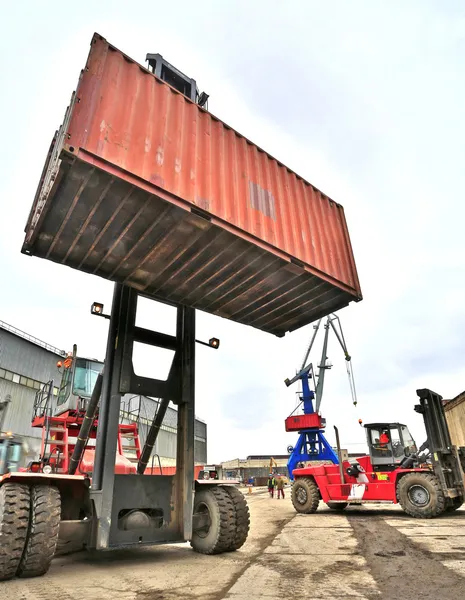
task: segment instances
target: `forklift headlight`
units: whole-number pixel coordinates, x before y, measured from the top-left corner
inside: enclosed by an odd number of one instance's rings
[[[100,315],[99,316],[103,314],[104,306],[102,303],[94,302],[91,306],[91,314],[98,315]]]
[[[49,465],[45,465],[43,468],[43,473],[46,474],[51,474],[52,472],[52,467]]]
[[[215,349],[218,349],[220,344],[220,340],[217,338],[211,338],[209,341],[209,346]]]

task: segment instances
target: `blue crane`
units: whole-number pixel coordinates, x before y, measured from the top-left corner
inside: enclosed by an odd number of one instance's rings
[[[335,464],[339,463],[337,455],[325,437],[324,432],[326,421],[321,415],[320,411],[326,371],[333,367],[327,356],[329,330],[333,331],[343,350],[345,358],[353,404],[357,406],[357,399],[351,359],[347,349],[339,318],[333,314],[329,314],[324,324],[324,334],[322,354],[315,374],[312,363],[308,360],[323,319],[321,319],[313,326],[314,330],[299,372],[291,379],[286,379],[285,383],[287,387],[300,380],[302,384],[302,393],[299,404],[285,421],[286,431],[296,431],[300,434],[296,445],[288,447],[289,456],[288,465],[288,471],[291,479],[293,479],[293,470],[301,463],[312,461],[329,461]],[[298,407],[303,407],[303,413],[296,414]],[[310,380],[314,382],[314,390],[311,389]]]

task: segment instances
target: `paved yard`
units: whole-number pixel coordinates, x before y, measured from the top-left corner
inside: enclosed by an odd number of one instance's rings
[[[266,600],[310,599],[453,600],[465,597],[465,510],[430,521],[411,520],[395,507],[355,507],[340,514],[330,511],[322,502],[316,515],[296,515],[288,497],[284,500],[270,499],[265,492],[247,496],[250,505],[252,522],[249,540],[240,551],[213,557],[196,554],[185,544],[119,551],[103,554],[80,553],[55,559],[49,574],[43,578],[28,580],[16,580],[0,584],[3,597],[9,600],[81,600],[85,599],[146,600],[200,599],[205,600],[253,600],[260,597]]]

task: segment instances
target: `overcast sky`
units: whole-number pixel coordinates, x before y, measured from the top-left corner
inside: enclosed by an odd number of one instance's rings
[[[77,342],[80,353],[103,359],[108,322],[89,316],[90,302],[100,300],[110,307],[112,288],[110,283],[46,261],[20,255],[25,224],[52,136],[59,124],[85,61],[94,30],[141,64],[147,52],[158,52],[191,77],[210,95],[209,109],[344,206],[365,300],[339,312],[353,362],[359,400],[357,409],[352,407],[342,353],[332,338],[329,355],[335,366],[328,374],[322,407],[331,440],[332,425],[339,425],[343,447],[362,451],[364,435],[357,421],[402,421],[409,424],[419,444],[425,437],[420,416],[413,412],[417,387],[429,387],[450,398],[465,390],[464,236],[465,141],[465,4],[460,1],[276,1],[130,2],[114,0],[72,3],[0,0],[0,107],[2,138],[0,157],[0,318],[65,350]],[[287,390],[282,382],[297,370],[311,333],[310,327],[280,339],[206,314],[198,314],[198,337],[221,337],[220,351],[198,348],[197,414],[208,423],[209,461],[219,461],[254,454],[281,454],[296,437],[284,432],[284,420],[294,407],[296,387]],[[143,311],[144,325],[166,324],[165,311]],[[148,368],[146,356],[139,368]]]

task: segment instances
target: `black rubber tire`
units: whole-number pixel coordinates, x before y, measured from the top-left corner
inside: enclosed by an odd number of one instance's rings
[[[296,511],[303,514],[309,514],[314,513],[317,511],[320,499],[320,495],[319,490],[315,482],[312,478],[300,477],[295,479],[294,484],[293,482],[291,497],[293,505]]]
[[[203,505],[207,507],[211,522],[211,524],[207,532],[203,531],[193,531],[192,538],[190,542],[192,548],[199,553],[211,555],[226,552],[234,543],[236,528],[236,517],[233,502],[230,495],[225,491],[224,487],[217,486],[206,489],[200,489],[195,493],[194,502],[194,514]]]
[[[348,505],[348,503],[332,502],[328,502],[326,503],[328,507],[329,508],[333,510],[342,512]]]
[[[15,576],[21,560],[26,542],[28,531],[30,511],[30,491],[28,486],[21,484],[10,482],[6,482],[0,488],[0,581],[4,581],[12,578]]]
[[[426,473],[413,472],[401,477],[397,485],[397,494],[398,500],[403,510],[409,515],[415,518],[433,518],[438,516],[444,512],[446,508],[446,500],[439,483],[434,474]],[[420,505],[412,501],[409,493],[416,485],[426,491],[428,496],[427,503]]]
[[[43,575],[48,571],[56,550],[61,514],[61,500],[59,491],[56,487],[49,485],[33,485],[31,489],[31,505],[28,536],[18,570],[18,576],[24,578],[35,577]]]
[[[231,486],[224,486],[223,488],[229,495],[232,501],[235,513],[235,529],[233,541],[226,551],[235,551],[242,547],[248,536],[250,525],[250,517],[249,508],[244,494],[235,487]]]
[[[453,512],[459,509],[463,505],[464,501],[464,499],[460,497],[461,498],[455,498],[450,500],[447,505],[446,508],[446,512]]]

